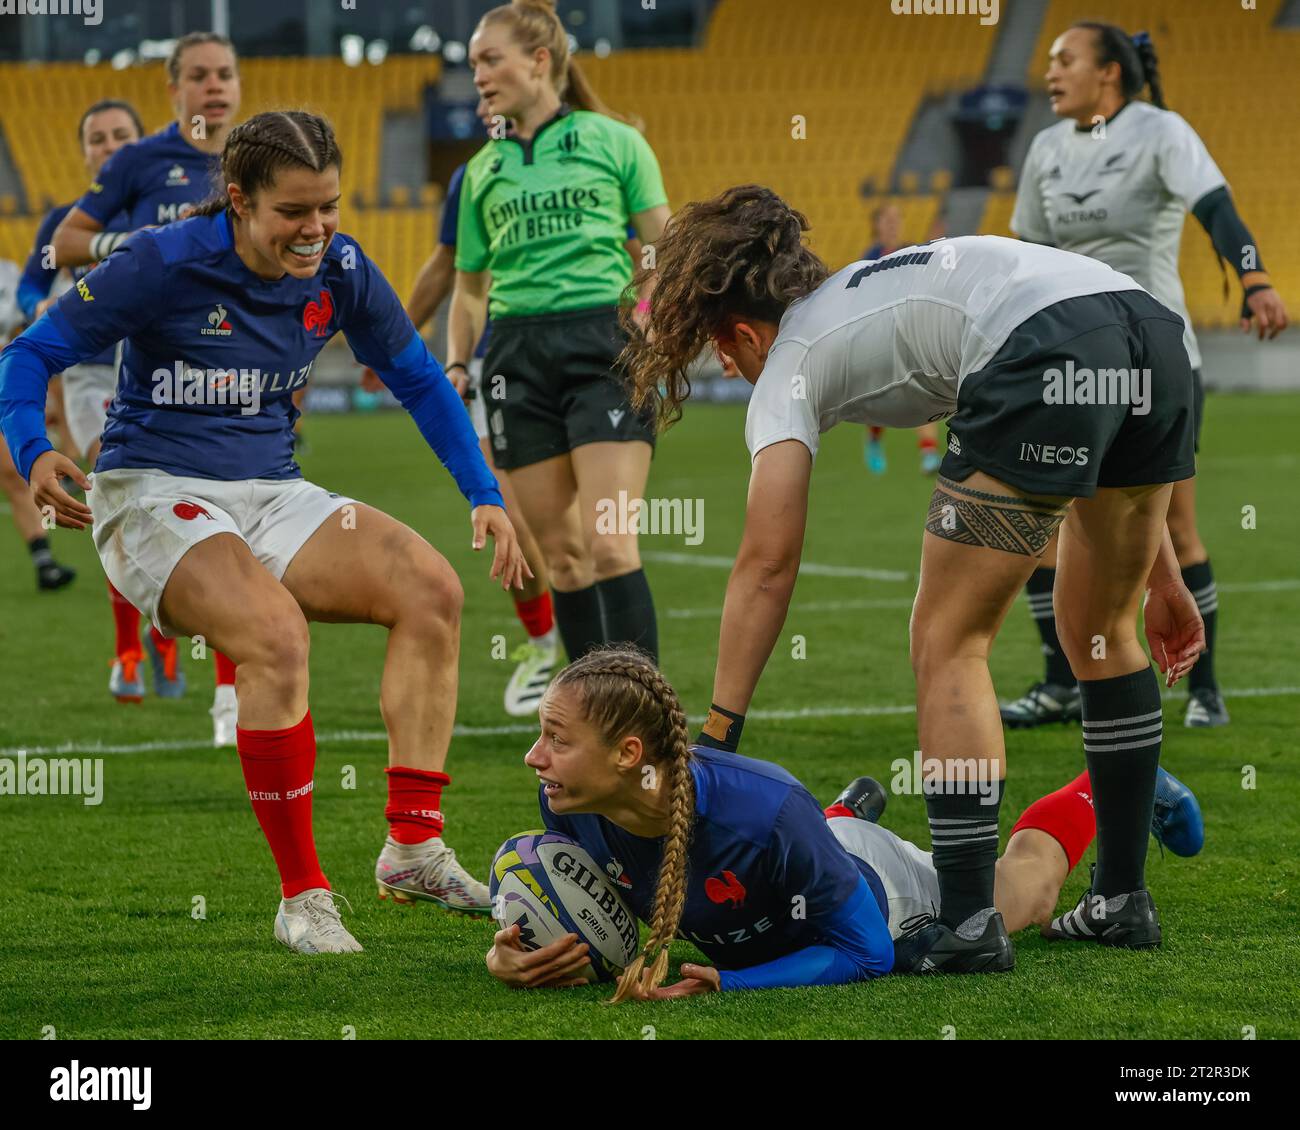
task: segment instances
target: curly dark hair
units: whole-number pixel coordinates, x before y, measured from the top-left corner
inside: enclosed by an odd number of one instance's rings
[[[757,184],[732,187],[711,200],[690,203],[674,215],[654,249],[653,265],[639,269],[631,286],[636,293],[653,278],[650,312],[643,326],[637,323],[632,306],[623,305],[619,318],[630,339],[620,358],[634,406],[640,411],[652,410],[661,429],[681,418],[681,405],[690,396],[688,369],[711,338],[727,329],[732,316],[778,323],[791,303],[815,290],[831,273],[824,262],[803,242],[809,221],[773,191]]]

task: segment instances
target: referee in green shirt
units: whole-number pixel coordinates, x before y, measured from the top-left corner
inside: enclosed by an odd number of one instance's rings
[[[659,240],[670,213],[656,156],[638,130],[608,114],[569,55],[567,36],[549,0],[518,0],[485,13],[469,45],[476,87],[493,117],[492,139],[469,161],[464,178],[457,235],[455,292],[450,316],[447,373],[460,384],[489,313],[494,326],[481,383],[495,465],[508,475],[527,524],[534,532],[553,581],[555,619],[570,660],[601,643],[631,641],[657,657],[658,639],[653,600],[641,565],[636,533],[596,531],[596,517],[601,499],[643,498],[654,440],[652,419],[633,410],[615,362],[626,341],[616,314],[632,279],[632,264],[624,247],[629,221],[645,246]],[[578,110],[561,100],[567,92]]]

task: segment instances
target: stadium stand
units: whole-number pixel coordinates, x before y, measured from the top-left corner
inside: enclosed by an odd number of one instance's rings
[[[1264,262],[1281,294],[1292,296],[1300,289],[1300,230],[1294,223],[1294,185],[1300,177],[1300,151],[1285,144],[1270,144],[1269,138],[1292,138],[1300,134],[1300,103],[1294,99],[1274,100],[1260,107],[1254,121],[1243,120],[1239,102],[1225,97],[1225,83],[1237,84],[1237,91],[1286,89],[1293,83],[1300,37],[1295,28],[1274,26],[1284,0],[1259,0],[1254,12],[1212,0],[1092,0],[1087,18],[1151,32],[1159,59],[1166,104],[1189,121],[1204,141],[1231,186],[1239,209],[1265,252]],[[1228,328],[1237,324],[1240,294],[1235,282],[1224,299],[1223,277],[1205,232],[1193,218],[1185,223],[1180,263],[1190,313],[1197,327]],[[1076,0],[1051,0],[1025,82],[1039,96],[1052,39],[1080,16]],[[1014,191],[991,194],[980,231],[992,234],[1008,234]]]

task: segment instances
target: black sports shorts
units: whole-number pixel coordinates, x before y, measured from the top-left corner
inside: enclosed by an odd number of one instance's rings
[[[949,443],[940,474],[959,482],[978,470],[1031,494],[1091,497],[1098,487],[1125,487],[1178,481],[1194,476],[1195,384],[1184,344],[1182,319],[1141,290],[1128,290],[1069,298],[1039,311],[1017,327],[987,365],[960,382],[957,413],[949,420]]]
[[[494,318],[480,385],[496,467],[506,471],[536,463],[589,443],[643,441],[654,445],[652,413],[634,413],[616,360],[627,340],[619,325],[615,306],[544,315]]]

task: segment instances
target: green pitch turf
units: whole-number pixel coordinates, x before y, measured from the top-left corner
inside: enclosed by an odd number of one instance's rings
[[[211,662],[186,661],[190,690],[184,701],[117,706],[105,692],[113,634],[102,579],[88,534],[56,533],[55,552],[82,572],[70,591],[38,596],[24,552],[6,525],[0,543],[0,751],[104,744],[104,802],[88,807],[75,797],[0,797],[4,846],[0,893],[0,1037],[36,1039],[52,1027],[58,1037],[269,1038],[586,1037],[1163,1038],[1300,1036],[1294,971],[1300,966],[1300,779],[1295,756],[1300,680],[1293,630],[1300,619],[1300,573],[1294,499],[1300,397],[1211,397],[1200,486],[1201,525],[1221,583],[1220,668],[1234,722],[1226,731],[1185,731],[1182,692],[1167,701],[1164,764],[1196,790],[1206,811],[1207,847],[1190,861],[1152,851],[1147,873],[1164,919],[1165,946],[1149,954],[1050,946],[1028,931],[1017,938],[1018,966],[1011,976],[885,980],[848,987],[720,995],[670,1003],[601,1007],[607,989],[512,993],[485,973],[490,923],[377,901],[371,874],[384,835],[385,759],[377,697],[385,635],[378,627],[313,626],[311,705],[320,742],[314,816],[321,858],[335,888],[353,902],[344,919],[367,949],[362,955],[315,959],[291,955],[271,938],[279,891],[272,862],[248,805],[235,752],[210,750]],[[824,802],[856,774],[888,777],[892,760],[911,757],[915,742],[906,630],[929,484],[918,474],[913,436],[888,433],[889,474],[873,479],[861,464],[862,430],[845,425],[828,435],[816,469],[805,562],[906,574],[890,581],[823,571],[801,577],[787,626],[758,691],[744,752],[784,763]],[[309,418],[305,474],[405,519],[450,558],[466,586],[458,723],[473,730],[509,725],[499,706],[510,663],[492,658],[493,637],[522,638],[506,597],[487,582],[488,559],[472,554],[466,507],[405,416],[383,415]],[[664,668],[693,714],[708,708],[721,600],[741,526],[747,477],[742,408],[701,406],[663,440],[652,471],[651,495],[705,499],[704,542],[693,547],[670,535],[642,539],[659,611]],[[448,840],[481,878],[505,836],[539,825],[533,773],[521,764],[531,732],[459,734],[449,756]],[[1077,727],[1008,735],[1010,775],[1002,816],[1004,838],[1022,807],[1082,769]],[[994,679],[1004,698],[1020,693],[1039,671],[1038,641],[1024,604],[1017,605],[993,654]],[[883,823],[928,847],[922,799],[893,796]],[[1086,859],[1065,884],[1061,906],[1072,905],[1087,882]],[[1244,506],[1255,508],[1256,529],[1242,529]],[[673,965],[694,953],[677,942]]]

